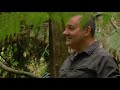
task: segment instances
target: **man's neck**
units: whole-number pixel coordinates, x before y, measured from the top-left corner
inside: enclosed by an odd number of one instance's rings
[[[90,39],[88,40],[87,40],[80,45],[80,48],[79,46],[76,50],[75,48],[76,53],[81,53],[82,52],[91,45],[94,41],[94,39]]]

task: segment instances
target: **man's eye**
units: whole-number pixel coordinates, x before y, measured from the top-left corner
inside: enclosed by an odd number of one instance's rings
[[[70,27],[70,29],[75,29],[72,27]]]
[[[73,27],[69,27],[69,29],[76,29]]]

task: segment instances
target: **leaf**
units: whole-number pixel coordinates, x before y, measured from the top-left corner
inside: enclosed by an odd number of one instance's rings
[[[5,78],[7,76],[7,72],[6,70],[3,74],[3,78]]]
[[[13,12],[9,13],[4,13],[0,15],[0,31],[1,31],[0,35],[0,39],[6,38],[4,37],[7,35],[13,34],[12,35],[15,33],[18,33],[20,30],[19,25],[20,25],[19,21],[21,20],[25,20],[27,25],[33,24],[34,25],[33,30],[35,30],[44,22],[49,19],[49,17],[47,13],[45,12]]]
[[[104,14],[103,17],[103,21],[102,25],[103,29],[109,22],[110,24],[111,15],[109,14]]]
[[[4,37],[7,35],[13,34],[12,35],[17,32],[19,31],[19,25],[18,16],[17,18],[18,14],[14,12],[11,13],[5,13],[0,15],[0,31],[1,31],[0,35],[0,39],[6,38]]]

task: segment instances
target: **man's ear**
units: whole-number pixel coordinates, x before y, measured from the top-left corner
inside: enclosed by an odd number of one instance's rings
[[[85,33],[84,31],[85,36],[88,36],[91,32],[91,27],[89,26],[88,25],[85,29]]]

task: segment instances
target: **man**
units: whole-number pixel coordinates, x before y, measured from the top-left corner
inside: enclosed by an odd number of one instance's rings
[[[84,26],[81,26],[81,19],[84,17],[77,15],[79,16],[74,16],[68,21],[67,26],[64,32],[62,33],[65,35],[66,39],[66,45],[72,48],[74,51],[64,62],[61,68],[60,69],[60,78],[115,78],[119,76],[118,66],[117,65],[116,61],[112,55],[108,53],[103,49],[100,47],[98,42],[94,40],[95,28],[95,18],[97,18],[99,15],[95,17],[92,17],[88,20]]]

